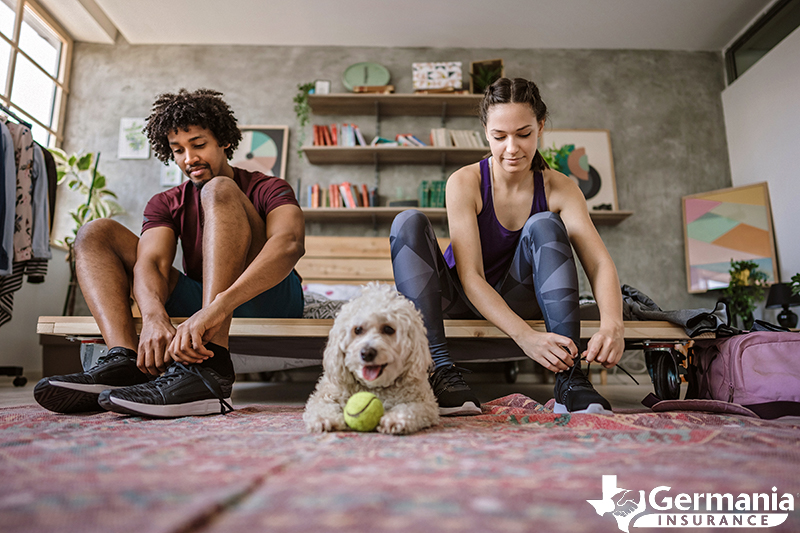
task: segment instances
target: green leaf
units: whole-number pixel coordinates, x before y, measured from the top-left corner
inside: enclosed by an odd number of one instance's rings
[[[107,189],[102,189],[98,194],[105,196],[109,196],[114,198],[118,198],[116,194],[113,192]]]
[[[104,176],[99,174],[97,174],[94,181],[94,185],[95,193],[98,189],[102,189],[104,188],[106,184],[106,180]]]
[[[84,155],[83,155],[77,163],[78,169],[84,171],[89,169],[92,162],[93,153],[89,153]]]
[[[72,157],[71,155],[67,161],[67,164],[70,166],[74,166],[76,163],[77,159],[77,155],[73,153]]]

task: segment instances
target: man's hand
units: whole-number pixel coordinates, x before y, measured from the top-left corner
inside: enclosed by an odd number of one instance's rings
[[[137,354],[137,366],[141,371],[155,376],[159,375],[172,363],[173,359],[168,353],[167,349],[175,334],[175,329],[167,318],[166,320],[143,320],[143,325],[139,340]]]
[[[168,350],[174,359],[186,363],[200,363],[214,355],[212,351],[208,350],[204,345],[213,338],[220,328],[226,317],[224,312],[216,310],[214,304],[199,311],[187,320],[178,326]]]
[[[622,331],[617,331],[610,329],[606,329],[602,328],[591,337],[586,350],[583,354],[588,362],[599,363],[605,368],[610,368],[616,365],[621,359],[624,348],[624,336]]]
[[[514,340],[526,355],[549,370],[556,372],[566,370],[572,366],[572,361],[578,351],[573,341],[567,337],[553,333],[540,333],[531,329],[520,338]]]

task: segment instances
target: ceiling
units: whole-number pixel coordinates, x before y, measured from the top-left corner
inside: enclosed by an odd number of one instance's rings
[[[113,43],[118,33],[130,44],[206,44],[415,47],[642,49],[701,51],[722,51],[775,0],[167,0],[38,0],[79,41]]]

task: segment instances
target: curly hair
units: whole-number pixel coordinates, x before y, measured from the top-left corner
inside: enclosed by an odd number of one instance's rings
[[[177,94],[165,93],[157,97],[144,129],[158,159],[166,164],[173,159],[172,149],[169,145],[168,135],[181,129],[185,131],[193,125],[210,130],[220,145],[230,144],[225,150],[226,157],[230,159],[242,138],[237,122],[230,107],[221,97],[222,93],[212,90],[201,88],[191,93],[182,88]]]

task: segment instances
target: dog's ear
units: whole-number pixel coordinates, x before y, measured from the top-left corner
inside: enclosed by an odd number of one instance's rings
[[[402,350],[409,355],[408,375],[418,379],[427,379],[427,374],[431,361],[431,356],[425,327],[420,313],[411,302],[406,300],[395,316],[400,327],[400,331],[404,332]]]
[[[336,383],[345,384],[349,383],[354,380],[345,366],[345,353],[347,338],[349,332],[350,324],[348,309],[343,308],[337,317],[329,333],[327,343],[323,353],[323,370],[330,380]]]

